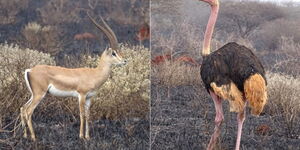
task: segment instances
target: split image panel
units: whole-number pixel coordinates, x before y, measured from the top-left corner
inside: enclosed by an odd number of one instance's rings
[[[123,149],[152,150],[219,149],[298,149],[300,142],[299,70],[300,31],[298,25],[300,21],[299,9],[300,5],[297,1],[275,1],[199,0],[86,0],[51,0],[47,1],[27,0],[2,0],[0,6],[0,149]]]

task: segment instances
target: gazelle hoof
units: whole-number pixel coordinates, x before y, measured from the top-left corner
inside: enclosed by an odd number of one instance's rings
[[[79,135],[80,140],[81,139],[84,139],[84,136],[83,135]]]
[[[90,136],[86,136],[85,138],[86,140],[90,140]]]

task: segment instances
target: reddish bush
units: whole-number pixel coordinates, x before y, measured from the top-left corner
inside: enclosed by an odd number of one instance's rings
[[[165,54],[167,55],[163,55],[157,56],[153,59],[151,61],[152,64],[157,64],[155,65],[166,62],[167,60],[171,60],[171,55],[169,54]]]
[[[177,61],[191,64],[195,65],[199,65],[194,59],[188,56],[181,56],[178,58],[174,60]]]
[[[136,40],[140,41],[141,42],[145,40],[150,38],[150,29],[148,24],[146,23],[144,23],[142,27],[141,27],[136,35]]]
[[[267,125],[265,124],[261,124],[263,125],[259,125],[256,129],[256,133],[260,135],[266,135],[270,132],[271,128]]]
[[[173,57],[169,54],[165,54],[167,55],[161,55],[154,57],[155,58],[151,60],[152,64],[156,64],[156,65],[166,62],[166,61],[170,61],[181,62],[194,65],[199,65],[194,59],[188,56],[180,56],[176,58],[171,58]]]

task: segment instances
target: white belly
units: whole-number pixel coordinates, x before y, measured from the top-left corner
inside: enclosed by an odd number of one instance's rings
[[[76,91],[66,91],[58,89],[53,85],[51,83],[48,87],[48,91],[51,95],[65,97],[70,97],[70,96],[74,97],[78,97],[79,95],[80,94]]]
[[[89,98],[94,97],[92,96],[96,95],[96,92],[95,91],[91,91],[89,92],[88,92],[86,97]]]

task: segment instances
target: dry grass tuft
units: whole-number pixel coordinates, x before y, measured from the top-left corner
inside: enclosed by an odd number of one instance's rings
[[[280,72],[291,75],[299,76],[300,74],[300,63],[299,59],[300,55],[300,44],[293,41],[295,40],[291,37],[286,37],[282,36],[280,39],[280,46],[277,50],[275,54],[276,54],[275,60],[274,64],[271,63],[267,65],[270,66],[270,70],[273,72]]]
[[[181,63],[183,62],[175,61],[166,61],[164,63],[152,66],[152,83],[157,84],[164,85],[169,87],[173,87],[183,85],[194,85],[201,84],[200,70],[200,66],[194,66],[186,64]]]
[[[35,49],[42,52],[51,54],[53,56],[60,52],[62,49],[63,43],[59,38],[59,33],[57,28],[49,25],[43,26],[35,22],[29,22],[22,30],[22,34],[24,38],[20,40],[23,45],[30,48]]]
[[[283,119],[284,123],[282,123],[282,126],[284,126],[286,130],[286,134],[290,137],[292,137],[296,135],[300,131],[297,125],[300,120],[300,100],[299,102],[300,96],[300,78],[293,77],[289,75],[286,75],[277,73],[273,73],[269,72],[267,75],[268,85],[268,94],[267,113],[271,114],[273,116],[277,116]]]
[[[18,112],[20,107],[24,104],[24,100],[29,98],[29,93],[25,84],[24,77],[24,70],[30,68],[38,64],[42,64],[55,65],[54,59],[50,57],[50,55],[33,50],[29,49],[22,49],[17,45],[9,44],[11,45],[5,43],[0,45],[0,101],[1,99],[0,108],[0,118],[4,118],[10,116],[16,112]]]

